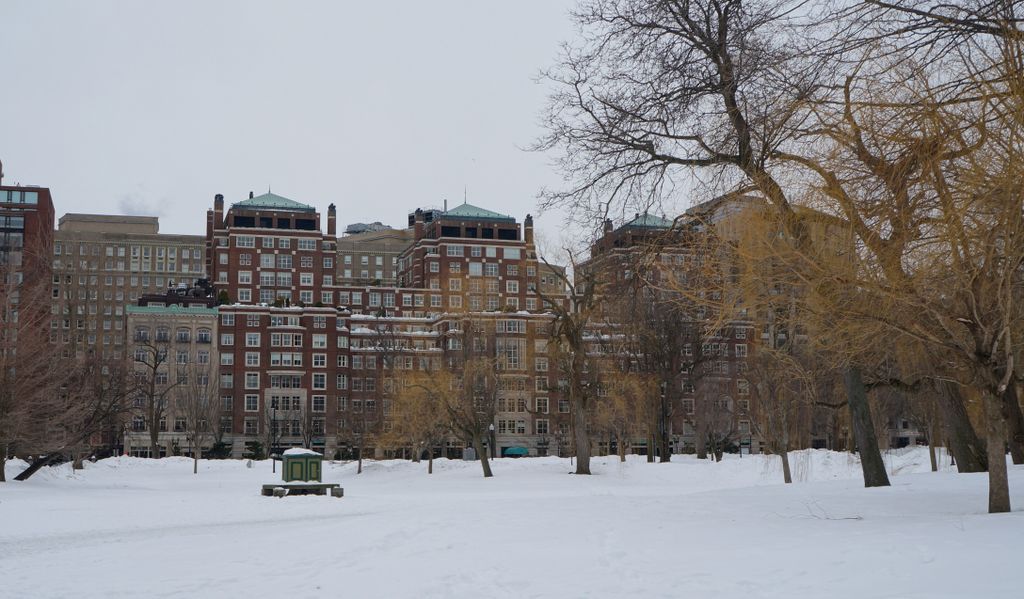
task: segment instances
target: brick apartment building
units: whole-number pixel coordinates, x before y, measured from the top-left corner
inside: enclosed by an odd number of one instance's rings
[[[580,271],[592,273],[601,286],[601,291],[613,304],[622,298],[643,297],[645,302],[665,302],[664,309],[693,304],[690,309],[680,310],[683,320],[676,334],[684,339],[676,349],[675,372],[661,375],[662,401],[666,402],[666,426],[672,452],[691,450],[697,445],[698,427],[704,436],[717,435],[739,446],[758,452],[758,442],[752,431],[751,385],[747,379],[747,360],[754,348],[753,324],[744,313],[738,313],[717,330],[707,332],[705,323],[713,320],[711,310],[688,298],[685,293],[671,291],[674,285],[686,285],[694,279],[687,278],[700,248],[702,229],[711,223],[728,224],[728,215],[742,215],[732,202],[700,205],[675,221],[647,213],[638,214],[618,227],[605,220],[602,236],[592,244],[590,258],[579,265]],[[625,326],[632,316],[628,307],[612,329],[619,333],[630,330]],[[648,453],[649,440],[640,437],[633,440],[632,453]],[[606,335],[609,325],[595,325],[594,338]],[[638,356],[650,353],[647,349],[637,347]],[[630,347],[626,341],[620,347]]]
[[[429,290],[429,308],[435,311],[494,311],[504,309],[534,311],[543,308],[538,288],[538,261],[533,239],[533,219],[529,214],[521,226],[514,218],[464,203],[447,212],[416,210],[411,216],[413,227],[413,242],[399,257],[399,285]]]
[[[532,217],[522,227],[511,217],[465,205],[447,213],[431,212],[431,226],[414,221],[410,242],[396,258],[398,286],[355,284],[364,277],[339,277],[349,257],[371,268],[386,266],[387,254],[374,246],[337,249],[335,208],[329,207],[327,235],[320,232],[320,214],[311,206],[269,193],[237,202],[225,211],[223,196],[217,196],[208,216],[207,263],[219,293],[226,294],[228,302],[218,308],[219,382],[223,406],[229,406],[234,456],[256,441],[264,448],[306,444],[325,451],[350,454],[358,449],[384,455],[378,438],[388,425],[392,370],[424,369],[435,365],[453,345],[452,334],[466,317],[502,331],[497,344],[513,368],[503,375],[503,394],[517,394],[495,420],[497,447],[525,447],[533,454],[560,448],[559,435],[568,437],[562,411],[550,415],[549,406],[566,407],[548,390],[556,387],[536,339],[546,337],[550,317],[539,310],[537,255],[532,243]],[[389,244],[404,237],[385,231],[364,233],[371,244],[386,236]],[[458,440],[448,440],[447,451],[462,451]],[[564,289],[552,274],[547,289]]]
[[[53,233],[54,209],[49,189],[35,186],[3,185],[2,163],[0,163],[0,356],[13,356],[20,338],[25,336],[45,338],[48,315],[46,311],[46,282],[50,277],[50,256]]]
[[[47,278],[50,267],[50,253],[53,241],[54,208],[49,188],[35,186],[3,185],[2,163],[0,163],[0,264],[4,269],[4,277],[12,277],[17,283],[27,279]]]
[[[207,212],[207,269],[220,292],[226,293],[229,302],[312,306],[317,305],[331,306],[336,303],[332,290],[336,269],[336,212],[333,203],[328,210],[328,231],[326,235],[321,232],[320,214],[313,207],[271,193],[255,196],[250,192],[250,198],[234,204],[225,212],[223,195],[216,195],[213,209]]]

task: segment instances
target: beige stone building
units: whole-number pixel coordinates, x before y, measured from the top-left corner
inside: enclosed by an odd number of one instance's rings
[[[105,358],[124,357],[125,308],[144,294],[163,293],[166,289],[204,277],[204,237],[197,235],[177,235],[161,234],[157,217],[79,214],[68,214],[60,218],[53,244],[53,273],[51,339],[64,345],[64,354],[81,353],[87,348],[99,350]]]
[[[397,261],[399,256],[412,242],[412,230],[390,229],[383,229],[344,235],[337,240],[338,253],[337,264],[337,279],[339,285],[360,285],[395,286],[397,279]]]
[[[223,402],[219,395],[218,379],[219,357],[216,340],[218,325],[218,309],[208,307],[201,302],[191,305],[168,305],[126,306],[128,352],[136,379],[137,391],[133,397],[132,410],[124,432],[124,450],[131,455],[141,457],[159,457],[169,455],[191,455],[193,450],[186,433],[190,428],[188,403],[195,395],[206,396],[220,408],[202,426],[209,427],[211,433],[204,444],[204,453],[229,430],[232,406]],[[159,430],[157,456],[152,453],[150,431],[154,426]]]

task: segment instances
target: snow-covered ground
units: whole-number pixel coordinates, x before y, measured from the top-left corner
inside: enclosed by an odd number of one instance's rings
[[[845,454],[809,450],[792,456],[796,484],[783,486],[778,458],[729,456],[719,464],[676,455],[670,464],[648,464],[641,459],[595,458],[593,477],[570,476],[569,460],[546,458],[497,460],[494,479],[482,479],[477,462],[437,461],[434,475],[426,475],[426,465],[399,461],[369,462],[357,477],[354,464],[326,464],[324,480],[343,484],[346,497],[261,497],[260,484],[275,481],[268,462],[204,461],[194,476],[190,459],[104,459],[75,474],[65,465],[44,470],[25,483],[0,483],[0,598],[95,597],[517,597],[713,597],[717,598],[876,597],[1019,597],[1024,584],[1024,467],[1010,467],[1013,514],[987,515],[987,476],[929,472],[926,452],[916,449],[885,456],[894,480],[891,488],[863,489],[857,459]],[[9,478],[23,467],[15,462],[8,467]]]

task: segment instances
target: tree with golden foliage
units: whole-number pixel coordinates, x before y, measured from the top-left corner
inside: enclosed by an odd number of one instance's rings
[[[420,461],[423,451],[427,452],[428,474],[432,474],[435,448],[442,446],[452,430],[444,397],[456,385],[450,371],[440,369],[436,370],[402,370],[396,372],[390,413],[391,429],[384,437],[394,447],[411,447],[415,461]]]

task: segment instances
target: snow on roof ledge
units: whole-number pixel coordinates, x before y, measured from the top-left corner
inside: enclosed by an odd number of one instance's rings
[[[291,448],[284,451],[283,455],[290,456],[309,455],[320,456],[323,455],[310,449],[304,448]]]

